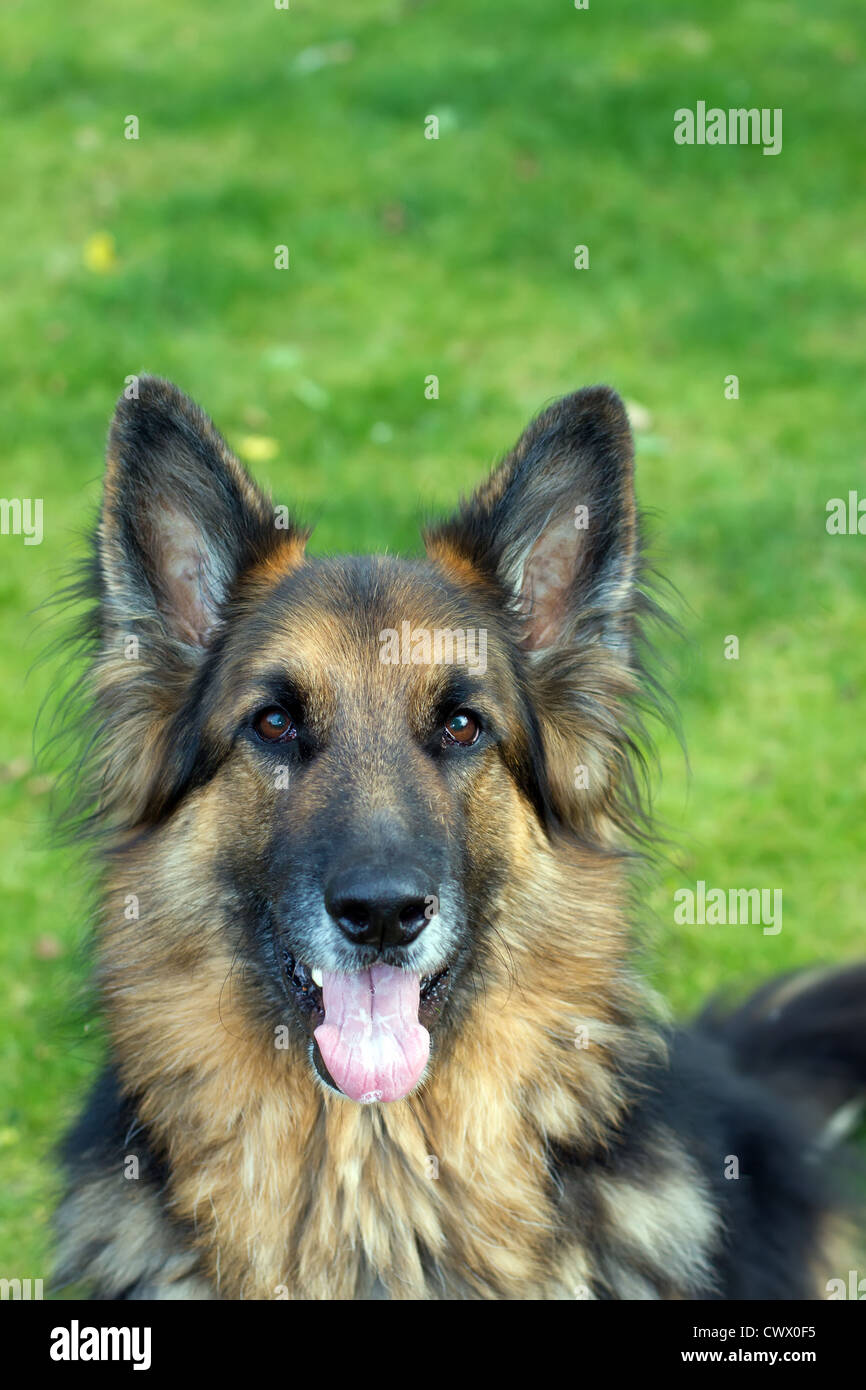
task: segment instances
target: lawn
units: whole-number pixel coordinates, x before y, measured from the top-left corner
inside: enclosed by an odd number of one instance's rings
[[[57,627],[36,609],[61,584],[96,508],[106,424],[127,375],[146,369],[174,379],[203,404],[262,480],[316,523],[313,550],[417,549],[417,520],[470,486],[548,399],[587,382],[608,381],[633,405],[641,505],[651,514],[658,561],[677,589],[682,638],[660,635],[689,750],[690,772],[675,737],[661,733],[658,808],[671,840],[644,901],[646,969],[680,1014],[726,983],[741,986],[803,962],[862,954],[866,864],[866,536],[827,534],[826,502],[865,489],[863,351],[866,329],[862,123],[862,7],[858,0],[739,0],[722,7],[667,0],[575,9],[569,1],[467,0],[244,3],[32,6],[13,0],[4,9],[2,296],[3,496],[44,499],[43,544],[2,534],[0,769],[3,917],[0,933],[0,1274],[49,1277],[48,1218],[59,1175],[50,1151],[99,1062],[101,1040],[85,1000],[88,876],[78,857],[51,844],[51,763],[34,763],[33,720],[59,669],[33,663]],[[784,110],[783,151],[674,144],[674,110],[701,102]],[[672,894],[703,879],[708,885],[781,888],[784,927],[676,925]],[[589,268],[575,269],[575,245],[589,247]],[[428,116],[438,117],[439,139],[424,138]],[[290,266],[275,269],[275,247],[285,245]],[[429,375],[439,377],[438,400],[424,396]],[[739,659],[725,659],[728,637],[738,637]]]

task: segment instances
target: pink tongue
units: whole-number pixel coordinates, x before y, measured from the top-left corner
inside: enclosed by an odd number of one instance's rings
[[[419,1022],[420,976],[388,965],[375,965],[371,969],[352,974],[323,971],[324,1022],[313,1033],[327,1069],[336,1084],[349,1098],[363,1103],[402,1100],[417,1084],[429,1059],[430,1034]]]

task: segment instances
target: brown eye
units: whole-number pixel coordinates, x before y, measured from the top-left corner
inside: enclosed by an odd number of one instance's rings
[[[287,742],[297,737],[297,729],[291,718],[285,710],[278,706],[271,706],[259,712],[254,718],[253,725],[258,735],[263,739],[269,742]]]
[[[461,710],[454,714],[447,722],[444,728],[444,743],[456,743],[462,746],[472,745],[478,738],[480,731],[480,724],[476,718],[471,712]]]

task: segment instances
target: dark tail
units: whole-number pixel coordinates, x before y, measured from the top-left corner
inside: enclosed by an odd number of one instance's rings
[[[819,1124],[823,1141],[831,1144],[852,1128],[866,1099],[866,962],[853,966],[798,972],[770,981],[732,1013],[715,1000],[696,1021],[696,1028],[726,1045],[739,1071],[759,1079],[807,1114],[812,1125]]]

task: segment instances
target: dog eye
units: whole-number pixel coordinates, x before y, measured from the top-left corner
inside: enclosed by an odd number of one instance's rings
[[[444,727],[443,744],[458,744],[462,746],[467,746],[475,743],[480,733],[480,723],[475,715],[466,710],[460,710],[450,717]]]
[[[298,737],[298,729],[287,712],[279,706],[269,706],[256,714],[253,720],[253,726],[259,737],[268,742],[287,742]]]

